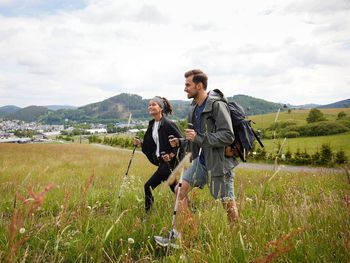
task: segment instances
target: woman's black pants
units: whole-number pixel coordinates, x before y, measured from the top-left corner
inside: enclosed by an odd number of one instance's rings
[[[161,161],[158,167],[158,168],[148,181],[146,182],[144,186],[145,196],[145,211],[149,211],[154,201],[153,195],[152,194],[152,190],[154,189],[160,184],[164,181],[166,181],[171,173],[168,163]],[[177,183],[176,181],[170,185],[169,186],[172,192],[175,192],[175,187]]]

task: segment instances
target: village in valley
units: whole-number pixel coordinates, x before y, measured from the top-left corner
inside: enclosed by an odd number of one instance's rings
[[[140,127],[146,125],[145,121],[131,121],[127,123],[122,122],[118,122],[109,125],[105,124],[95,123],[74,124],[56,125],[43,124],[38,122],[27,122],[20,120],[4,120],[0,119],[0,143],[28,143],[47,142],[60,140],[63,135],[81,135],[88,136],[96,134],[102,134],[122,132],[132,133],[136,133],[140,131]]]

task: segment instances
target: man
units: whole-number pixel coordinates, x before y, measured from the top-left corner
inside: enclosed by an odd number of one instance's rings
[[[234,198],[233,185],[233,174],[232,170],[238,163],[234,158],[225,156],[225,147],[233,143],[234,137],[233,130],[226,98],[218,90],[206,92],[208,76],[200,70],[196,69],[185,73],[185,90],[187,97],[193,99],[188,117],[188,121],[194,125],[194,128],[185,129],[185,139],[176,139],[169,140],[173,148],[181,144],[182,148],[187,143],[192,154],[191,158],[192,162],[190,167],[184,172],[182,186],[179,195],[180,204],[179,211],[180,213],[188,210],[188,194],[193,187],[198,187],[203,188],[208,182],[211,195],[216,199],[220,199],[227,213],[229,223],[232,224],[238,220],[238,212]],[[179,190],[177,186],[176,192]]]

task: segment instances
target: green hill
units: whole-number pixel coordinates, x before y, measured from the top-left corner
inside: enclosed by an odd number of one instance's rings
[[[15,106],[10,106],[0,107],[0,117],[12,119],[18,119],[28,121],[39,121],[50,124],[62,124],[67,119],[72,121],[81,122],[109,123],[122,120],[126,120],[132,112],[132,119],[150,119],[147,108],[149,99],[143,99],[140,95],[123,93],[102,101],[90,104],[74,109],[66,108],[53,110],[40,106],[30,106],[22,109]],[[308,110],[293,110],[286,105],[279,103],[275,103],[245,95],[236,95],[232,97],[228,97],[228,101],[234,101],[241,105],[249,116],[263,128],[269,126],[276,116],[276,112],[280,109],[280,118],[285,119],[301,119],[305,120]],[[186,118],[188,113],[190,102],[189,100],[171,100],[173,106],[174,112],[173,118],[178,119]],[[292,112],[285,116],[287,110]]]
[[[29,122],[38,120],[40,117],[41,116],[46,114],[50,111],[48,108],[41,106],[29,106],[24,108],[23,108],[16,111],[10,114],[6,115],[6,118],[12,119],[16,119],[25,121]]]
[[[320,108],[346,108],[350,107],[350,99],[346,99],[348,100],[344,100],[329,104],[325,105],[322,105],[318,107]]]
[[[12,105],[8,105],[6,106],[0,107],[0,118],[3,117],[4,117],[17,111],[22,108]]]
[[[242,106],[245,111],[246,114],[249,115],[263,114],[278,111],[279,108],[282,112],[287,107],[280,103],[275,103],[245,95],[234,95],[236,96],[226,98],[230,101],[234,101]]]

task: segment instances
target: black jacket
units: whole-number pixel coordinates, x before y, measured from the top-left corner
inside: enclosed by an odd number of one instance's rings
[[[158,129],[158,133],[160,148],[160,152],[164,152],[169,153],[174,152],[174,148],[172,148],[169,142],[168,136],[173,135],[178,138],[182,138],[183,137],[178,127],[175,123],[163,116],[160,121]],[[159,165],[159,161],[156,155],[156,144],[153,139],[152,134],[153,126],[155,121],[154,119],[149,122],[147,130],[144,136],[144,139],[142,145],[142,151],[147,157],[151,163],[158,166]],[[179,156],[180,161],[184,156],[184,151],[180,149]],[[173,158],[170,162],[173,168],[175,166],[176,158]]]

